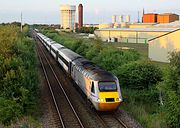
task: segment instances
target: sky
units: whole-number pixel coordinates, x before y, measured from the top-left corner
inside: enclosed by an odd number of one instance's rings
[[[112,15],[129,15],[131,16],[131,20],[132,22],[136,22],[138,18],[138,11],[140,11],[140,15],[142,15],[142,11],[144,7],[146,14],[147,12],[160,13],[164,13],[169,12],[176,13],[180,16],[180,0],[0,0],[0,23],[6,22],[20,21],[20,16],[22,11],[23,17],[23,22],[31,24],[39,23],[50,24],[59,24],[60,22],[60,13],[59,8],[61,4],[66,4],[77,5],[77,7],[79,3],[82,3],[84,7],[84,23],[88,24],[93,23],[104,23],[111,22],[111,19]]]

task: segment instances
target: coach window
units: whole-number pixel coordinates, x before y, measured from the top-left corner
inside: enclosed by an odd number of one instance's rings
[[[95,93],[94,82],[92,82],[91,91],[93,93]]]

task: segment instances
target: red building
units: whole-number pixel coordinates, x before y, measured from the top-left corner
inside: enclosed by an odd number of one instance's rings
[[[173,22],[177,20],[179,20],[179,15],[171,13],[166,13],[162,14],[159,14],[157,20],[158,23],[168,23]]]
[[[79,28],[83,27],[83,5],[81,4],[79,4],[78,9],[78,26]]]
[[[152,13],[146,13],[148,14],[144,14],[143,17],[143,23],[157,23],[157,20],[158,14]]]

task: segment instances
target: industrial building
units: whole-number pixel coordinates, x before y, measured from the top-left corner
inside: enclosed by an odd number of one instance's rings
[[[175,27],[161,27],[156,24],[150,24],[150,26],[149,27],[135,28],[105,28],[99,29],[95,31],[95,35],[100,38],[104,41],[113,42],[132,43],[145,43],[149,44],[149,48],[148,50],[149,54],[149,58],[154,61],[165,62],[169,63],[168,56],[169,52],[173,51],[175,50],[180,51],[180,37],[179,39],[180,31],[180,21],[178,25],[175,21],[176,27],[172,24],[170,25]]]
[[[159,14],[157,17],[157,22],[160,23],[169,23],[179,20],[179,15],[170,13],[165,13],[163,14]]]
[[[172,29],[171,31],[164,34],[148,40],[149,48],[148,53],[149,51],[148,55],[151,60],[161,62],[169,63],[168,56],[169,56],[169,52],[176,51],[180,51],[180,37],[179,39],[180,33],[180,29],[171,28]]]
[[[61,17],[60,18],[61,24],[61,28],[66,29],[74,30],[75,23],[76,19],[76,6],[72,5],[60,5],[60,11]]]
[[[173,22],[177,20],[179,20],[179,15],[171,13],[158,14],[154,13],[146,13],[148,14],[144,14],[143,17],[143,23],[169,23]]]
[[[96,36],[100,38],[104,41],[108,41],[111,37],[111,39],[116,38],[117,43],[118,42],[127,43],[148,43],[147,41],[149,40],[167,33],[168,32],[170,32],[174,30],[174,28],[102,28],[104,29],[99,29],[95,31]]]
[[[81,4],[79,4],[78,9],[78,28],[81,29],[79,28],[83,27],[83,5]]]
[[[158,14],[152,13],[146,13],[148,14],[144,14],[143,17],[143,23],[157,23],[157,18]]]

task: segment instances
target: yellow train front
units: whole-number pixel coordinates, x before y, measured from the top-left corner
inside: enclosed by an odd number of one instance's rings
[[[106,72],[106,73],[101,74],[97,73],[93,78],[97,81],[92,81],[91,90],[91,92],[89,96],[89,99],[95,108],[96,110],[101,111],[112,111],[117,109],[122,101],[121,91],[120,88],[119,84],[118,79],[109,73]],[[96,77],[97,79],[95,79]],[[96,80],[98,79],[98,81]]]

